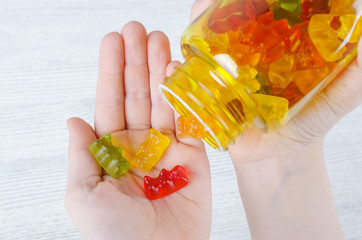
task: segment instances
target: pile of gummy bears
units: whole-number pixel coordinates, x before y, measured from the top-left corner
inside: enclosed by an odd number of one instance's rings
[[[149,172],[161,158],[168,147],[170,143],[170,139],[155,129],[152,128],[149,132],[146,140],[142,142],[136,154],[129,160],[125,159],[122,148],[118,146],[114,146],[111,142],[111,134],[107,134],[95,141],[91,143],[89,147],[90,151],[102,168],[111,176],[115,178],[119,177],[130,170],[131,165],[140,169],[144,172]],[[150,200],[161,198],[179,190],[188,184],[188,180],[186,171],[182,166],[178,165],[169,171],[162,169],[158,177],[154,178],[147,176],[144,177],[144,187],[146,195]]]
[[[186,62],[178,69],[174,75],[168,78],[162,89],[172,106],[182,115],[179,119],[178,135],[203,139],[215,148],[226,148],[236,137],[241,136],[245,128],[257,123],[258,127],[269,130],[278,130],[318,92],[339,74],[356,56],[358,41],[362,34],[362,0],[219,0],[189,26],[183,34],[181,45]],[[211,135],[207,134],[199,120],[206,126]],[[194,114],[197,118],[188,116]]]
[[[213,56],[220,54],[228,54],[238,66],[239,81],[243,82],[251,94],[256,93],[277,96],[287,99],[291,107],[314,88],[331,72],[338,62],[344,58],[359,40],[362,33],[362,2],[357,0],[240,0],[238,1],[219,1],[221,6],[213,11],[204,27],[206,35],[202,37],[205,41],[206,46],[201,47]]]

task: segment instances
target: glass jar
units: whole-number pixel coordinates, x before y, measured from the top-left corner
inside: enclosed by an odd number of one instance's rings
[[[357,56],[357,44],[362,32],[362,0],[219,0],[186,28],[181,41],[182,52],[186,60],[160,87],[161,92],[169,104],[182,116],[195,117],[203,124],[208,133],[203,139],[214,148],[225,150],[241,136],[245,128],[252,126],[268,131],[274,131],[280,129],[320,91],[329,83]]]

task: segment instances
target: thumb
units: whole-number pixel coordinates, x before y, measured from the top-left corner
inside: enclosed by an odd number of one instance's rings
[[[198,16],[210,6],[218,0],[195,0],[195,1],[192,6],[190,16],[190,21],[191,21],[195,20]]]
[[[88,147],[90,143],[96,140],[96,136],[91,126],[87,123],[81,119],[77,118],[70,118],[67,122],[69,133],[69,158],[68,181],[68,190],[72,189],[77,186],[82,182],[92,176],[100,176],[102,172],[100,167],[94,158],[91,154]]]
[[[295,120],[299,126],[303,126],[305,132],[312,136],[318,137],[323,136],[343,117],[357,107],[362,103],[362,39],[361,37],[357,51],[357,59],[352,62],[349,66],[318,95],[314,99],[308,107],[297,116]]]

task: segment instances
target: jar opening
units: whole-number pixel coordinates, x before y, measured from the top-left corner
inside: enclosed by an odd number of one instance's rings
[[[197,56],[190,58],[174,72],[164,83],[160,85],[160,90],[162,95],[173,109],[183,116],[196,119],[203,125],[205,130],[210,134],[202,139],[213,147],[222,151],[226,151],[229,146],[235,143],[235,140],[241,136],[243,131],[251,122],[254,112],[253,108],[254,104],[252,99],[247,92],[242,86],[238,85],[234,78],[226,72],[227,71],[212,61],[214,60],[204,57]],[[194,69],[200,69],[196,72]]]

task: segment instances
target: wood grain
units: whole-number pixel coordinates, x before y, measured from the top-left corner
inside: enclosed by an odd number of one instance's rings
[[[65,122],[69,117],[79,116],[92,124],[97,70],[97,60],[100,41],[107,32],[119,31],[125,23],[131,20],[137,20],[143,23],[149,31],[156,30],[165,31],[171,42],[174,59],[182,60],[179,48],[179,42],[183,29],[187,26],[192,0],[179,0],[169,1],[125,0],[121,1],[111,0],[100,1],[92,0],[55,0],[51,1],[37,0],[1,1],[0,8],[0,105],[0,194],[0,239],[83,239],[65,213],[64,199],[67,169],[67,133]],[[347,116],[330,132],[325,141],[325,154],[339,216],[347,239],[362,239],[362,106]],[[246,220],[238,192],[235,174],[229,157],[225,154],[208,149],[212,169],[213,205],[213,222],[211,239],[250,239]]]

